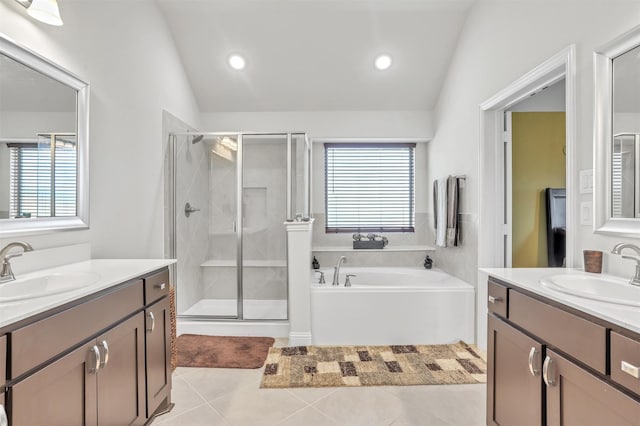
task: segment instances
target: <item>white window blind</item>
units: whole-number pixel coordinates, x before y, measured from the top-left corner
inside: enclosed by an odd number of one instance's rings
[[[10,217],[53,217],[76,216],[77,162],[77,155],[75,144],[67,146],[63,144],[56,147],[52,174],[51,148],[48,143],[40,145],[35,144],[10,144]]]
[[[326,143],[325,148],[326,232],[414,232],[414,160],[415,144],[395,143],[379,143],[341,144]]]

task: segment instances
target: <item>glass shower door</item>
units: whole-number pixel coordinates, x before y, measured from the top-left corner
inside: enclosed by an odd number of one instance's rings
[[[287,174],[288,166],[287,157],[291,145],[286,134],[278,135],[242,135],[242,196],[243,200],[242,229],[242,294],[244,319],[262,320],[287,319],[287,280],[286,235],[283,224],[286,219],[287,199]]]
[[[236,135],[222,136],[206,134],[178,136],[174,152],[176,168],[176,236],[178,265],[177,311],[182,317],[238,318],[238,253],[239,242],[237,222],[238,202],[238,144]]]

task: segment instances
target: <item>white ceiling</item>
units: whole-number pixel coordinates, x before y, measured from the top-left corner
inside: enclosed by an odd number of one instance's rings
[[[156,0],[168,24],[202,112],[228,111],[380,110],[432,109],[436,101],[467,13],[475,0]],[[382,73],[373,67],[374,57],[381,52],[390,53],[394,62],[390,69]],[[240,53],[248,63],[244,71],[235,71],[228,66],[227,59],[231,53]]]

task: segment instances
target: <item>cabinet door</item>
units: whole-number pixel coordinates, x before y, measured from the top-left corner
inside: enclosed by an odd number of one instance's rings
[[[543,386],[541,378],[542,345],[494,316],[488,315],[488,356],[487,387],[487,424],[503,426],[540,426],[542,422],[542,398]]]
[[[143,424],[145,420],[144,405],[145,386],[144,381],[144,322],[143,313],[141,312],[133,317],[110,330],[98,338],[96,343],[101,353],[101,363],[97,378],[98,424],[103,425],[122,425]]]
[[[166,297],[145,310],[146,316],[146,361],[147,393],[147,417],[151,416],[160,405],[169,395],[171,387],[170,354],[170,311],[169,298]]]
[[[97,356],[95,342],[86,344],[9,388],[11,399],[11,417],[13,426],[52,425],[68,426],[81,425],[96,425],[97,416],[96,395],[96,364]]]
[[[547,350],[547,356],[544,363],[543,372],[547,386],[547,426],[554,426],[614,425],[619,426],[640,426],[640,403],[607,384],[553,351]]]

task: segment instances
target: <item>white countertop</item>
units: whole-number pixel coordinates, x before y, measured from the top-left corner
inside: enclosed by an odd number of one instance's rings
[[[69,292],[43,297],[11,302],[0,303],[0,327],[4,327],[21,320],[92,294],[169,265],[176,262],[172,259],[95,259],[42,270],[16,276],[19,281],[48,275],[54,273],[76,272],[93,273],[98,275],[99,279],[92,284]]]
[[[622,306],[567,294],[542,286],[539,281],[543,277],[552,275],[567,274],[597,275],[617,279],[621,278],[602,274],[590,274],[578,269],[562,268],[480,268],[480,270],[502,281],[563,304],[622,327],[640,334],[640,308],[632,306]]]

